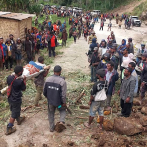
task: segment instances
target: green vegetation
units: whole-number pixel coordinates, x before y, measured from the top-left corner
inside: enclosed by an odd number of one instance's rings
[[[135,8],[132,13],[132,15],[136,15],[140,17],[143,12],[147,11],[147,1],[144,2],[139,5],[140,6],[135,7]]]

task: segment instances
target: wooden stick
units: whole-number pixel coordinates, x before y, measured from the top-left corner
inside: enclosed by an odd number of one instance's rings
[[[80,95],[77,99],[75,103],[77,104],[79,100],[83,97],[85,90],[83,90],[80,94]]]

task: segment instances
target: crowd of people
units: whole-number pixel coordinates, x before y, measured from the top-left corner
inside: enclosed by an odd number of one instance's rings
[[[138,51],[137,57],[135,60],[134,52],[133,39],[129,38],[127,42],[124,38],[119,46],[118,46],[114,33],[111,29],[112,25],[111,21],[114,17],[113,14],[97,16],[91,16],[89,12],[82,14],[78,13],[76,17],[69,12],[69,23],[71,26],[68,34],[66,30],[66,20],[63,24],[58,19],[55,23],[46,18],[42,24],[38,24],[38,18],[36,18],[34,22],[36,26],[40,27],[40,31],[34,27],[26,33],[26,38],[23,42],[18,38],[15,42],[11,33],[10,38],[4,43],[2,36],[0,39],[0,61],[2,70],[6,66],[7,71],[9,63],[12,71],[13,61],[15,58],[17,65],[14,69],[15,75],[8,76],[7,83],[9,86],[13,84],[11,93],[8,98],[8,100],[12,114],[9,122],[7,126],[6,136],[16,131],[14,126],[14,122],[16,119],[19,126],[26,117],[20,117],[22,91],[26,89],[26,78],[22,79],[16,79],[23,74],[23,69],[21,61],[23,48],[27,55],[27,62],[34,60],[34,55],[39,54],[39,50],[42,49],[47,48],[49,52],[49,57],[55,57],[55,47],[59,44],[66,47],[66,39],[73,37],[75,44],[77,38],[79,39],[82,35],[89,44],[89,50],[87,54],[91,70],[91,82],[95,82],[92,89],[89,104],[90,106],[89,121],[83,124],[87,127],[90,128],[97,111],[100,119],[100,129],[102,129],[104,110],[111,111],[111,99],[115,91],[115,85],[120,75],[121,85],[118,93],[120,97],[121,112],[118,116],[128,117],[130,116],[133,103],[133,98],[141,93],[141,101],[145,97],[145,93],[147,90],[147,51],[145,48],[145,44],[141,44],[141,48]],[[54,120],[55,109],[58,108],[60,115],[60,123],[64,126],[66,113],[66,93],[67,89],[65,79],[61,75],[62,68],[58,65],[54,67],[54,75],[49,77],[45,80],[45,78],[50,70],[48,69],[34,79],[37,92],[35,99],[34,105],[38,107],[42,92],[48,101],[48,111],[50,127],[50,131],[53,132],[55,127]],[[111,33],[108,37],[103,39],[98,43],[94,30],[94,26],[98,21],[100,18],[100,30],[103,29],[105,19],[109,19],[108,30],[110,29]],[[38,61],[40,64],[44,64],[44,58],[39,56]],[[41,16],[48,12],[44,10]]]

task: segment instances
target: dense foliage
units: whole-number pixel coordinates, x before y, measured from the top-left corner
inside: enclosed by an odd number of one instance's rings
[[[132,0],[99,0],[59,0],[61,1],[57,0],[1,0],[0,4],[0,8],[5,8],[5,10],[10,11],[18,12],[20,10],[25,11],[29,10],[31,13],[35,10],[38,14],[39,8],[40,7],[36,4],[39,3],[52,5],[56,4],[54,5],[75,6],[80,7],[86,10],[89,10],[98,9],[104,12],[111,10],[121,5],[125,5],[129,3],[130,1],[134,1]]]

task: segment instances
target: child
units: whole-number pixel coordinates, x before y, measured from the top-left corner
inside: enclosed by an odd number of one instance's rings
[[[16,44],[16,51],[15,52],[17,65],[21,65],[22,53],[22,44],[20,38],[18,38]]]
[[[112,25],[111,20],[108,25],[108,30],[107,30],[108,32],[110,28],[110,32],[111,30]]]
[[[10,65],[10,69],[13,70],[12,68],[13,64],[14,52],[12,49],[12,47],[11,40],[9,39],[7,39],[6,43],[5,43],[7,47],[7,54],[5,64],[6,62],[6,71],[8,71],[8,62]]]
[[[76,44],[76,40],[77,34],[76,29],[73,33],[74,41]]]

